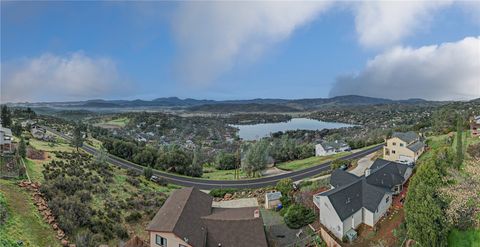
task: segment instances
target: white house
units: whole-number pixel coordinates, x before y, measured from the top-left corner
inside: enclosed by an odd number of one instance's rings
[[[318,156],[324,156],[333,154],[337,153],[351,150],[351,149],[348,144],[343,141],[339,140],[334,140],[336,141],[330,142],[323,141],[315,145],[315,155]]]
[[[313,199],[314,203],[319,210],[320,223],[334,234],[337,238],[342,239],[347,232],[355,230],[359,225],[363,223],[369,226],[373,227],[386,212],[392,203],[392,197],[397,194],[402,190],[404,184],[412,174],[412,167],[408,165],[385,160],[381,159],[377,159],[367,171],[364,176],[359,177],[340,169],[335,170],[331,176],[331,182],[332,189],[318,194],[314,195]]]
[[[12,143],[13,139],[14,139],[11,131],[9,128],[5,128],[0,125],[0,153],[11,153],[12,151]]]

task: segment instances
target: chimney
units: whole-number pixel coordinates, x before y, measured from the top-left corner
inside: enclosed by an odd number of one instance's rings
[[[256,209],[254,212],[254,218],[259,218],[260,217],[260,213],[259,209]]]
[[[369,169],[368,167],[365,171],[365,177],[368,177],[370,175],[371,171],[370,167]]]

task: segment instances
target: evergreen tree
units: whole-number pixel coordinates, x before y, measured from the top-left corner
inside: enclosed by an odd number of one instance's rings
[[[455,164],[458,170],[461,166],[463,161],[463,143],[462,139],[463,129],[463,120],[461,116],[462,115],[458,115],[457,123],[457,127],[456,140],[457,141],[456,146],[456,157]]]
[[[21,124],[18,122],[16,122],[11,129],[13,134],[16,136],[21,136],[23,128],[22,130],[22,128]]]
[[[79,152],[79,148],[83,146],[83,136],[81,130],[81,126],[79,125],[77,125],[74,130],[72,142],[72,145],[76,148],[77,152]]]
[[[427,161],[419,166],[416,174],[411,180],[405,204],[405,211],[408,235],[415,240],[422,246],[446,246],[449,229],[449,225],[444,214],[444,210],[447,205],[439,196],[438,190],[443,184],[442,179],[444,171],[442,171],[445,165],[438,165],[435,161],[439,158],[436,154],[434,159]]]
[[[266,167],[268,159],[268,143],[265,141],[260,141],[251,145],[245,155],[245,157],[242,163],[242,169],[246,172],[248,176],[254,176]]]
[[[203,168],[204,158],[201,152],[201,150],[200,148],[196,148],[194,151],[194,153],[191,166],[189,173],[190,173],[190,176],[197,177],[201,177],[203,174]]]
[[[23,137],[21,137],[21,138],[18,149],[19,154],[22,158],[26,158],[27,152],[26,148],[26,144]]]
[[[3,105],[1,109],[1,116],[2,126],[8,128],[10,128],[12,123],[11,117],[11,113],[7,106],[5,105]]]

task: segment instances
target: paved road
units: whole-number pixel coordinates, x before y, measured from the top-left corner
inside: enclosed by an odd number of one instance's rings
[[[298,181],[310,177],[320,174],[320,173],[330,169],[330,162],[325,162],[315,166],[301,170],[295,171],[289,173],[273,176],[254,179],[228,180],[212,180],[190,177],[154,170],[154,175],[165,178],[166,181],[173,184],[184,186],[194,186],[200,189],[229,188],[256,188],[274,185],[281,179],[286,178],[290,178],[294,181]],[[123,168],[135,170],[142,173],[144,167],[109,154],[108,161],[113,164]],[[371,148],[348,155],[339,159],[354,159],[362,157],[374,152],[382,148],[384,144],[380,144]],[[85,144],[82,149],[91,154],[95,154],[98,150],[93,147]],[[66,139],[71,141],[71,138],[57,131],[47,127],[43,128]]]

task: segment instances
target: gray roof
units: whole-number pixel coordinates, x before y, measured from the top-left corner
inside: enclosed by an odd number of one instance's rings
[[[5,133],[3,134],[6,136],[12,136],[12,134],[11,129],[0,126],[0,131]]]
[[[425,145],[422,141],[417,141],[407,146],[407,148],[414,152],[416,152],[426,146]]]
[[[404,182],[404,175],[409,165],[389,161],[381,159],[377,159],[372,165],[370,169],[372,170],[369,176],[358,177],[341,169],[336,169],[332,174],[330,183],[335,187],[334,189],[321,193],[322,196],[327,196],[335,209],[338,215],[342,221],[364,207],[372,212],[376,211],[383,197],[387,194],[391,193],[391,189],[395,186]]]
[[[406,142],[407,144],[412,142],[418,139],[419,137],[419,136],[416,132],[412,131],[407,131],[409,132],[394,132],[392,135],[392,137],[396,137]]]
[[[341,140],[337,140],[335,141],[330,142],[324,141],[320,142],[320,143],[325,150],[330,149],[338,149],[344,147],[348,147],[348,144],[345,142]]]
[[[330,184],[335,187],[337,187],[349,184],[359,179],[359,177],[351,173],[347,172],[342,169],[335,169],[331,174],[330,180]]]
[[[276,191],[274,192],[270,192],[266,193],[266,196],[269,201],[276,200],[280,199],[282,196],[281,192],[280,191]]]

